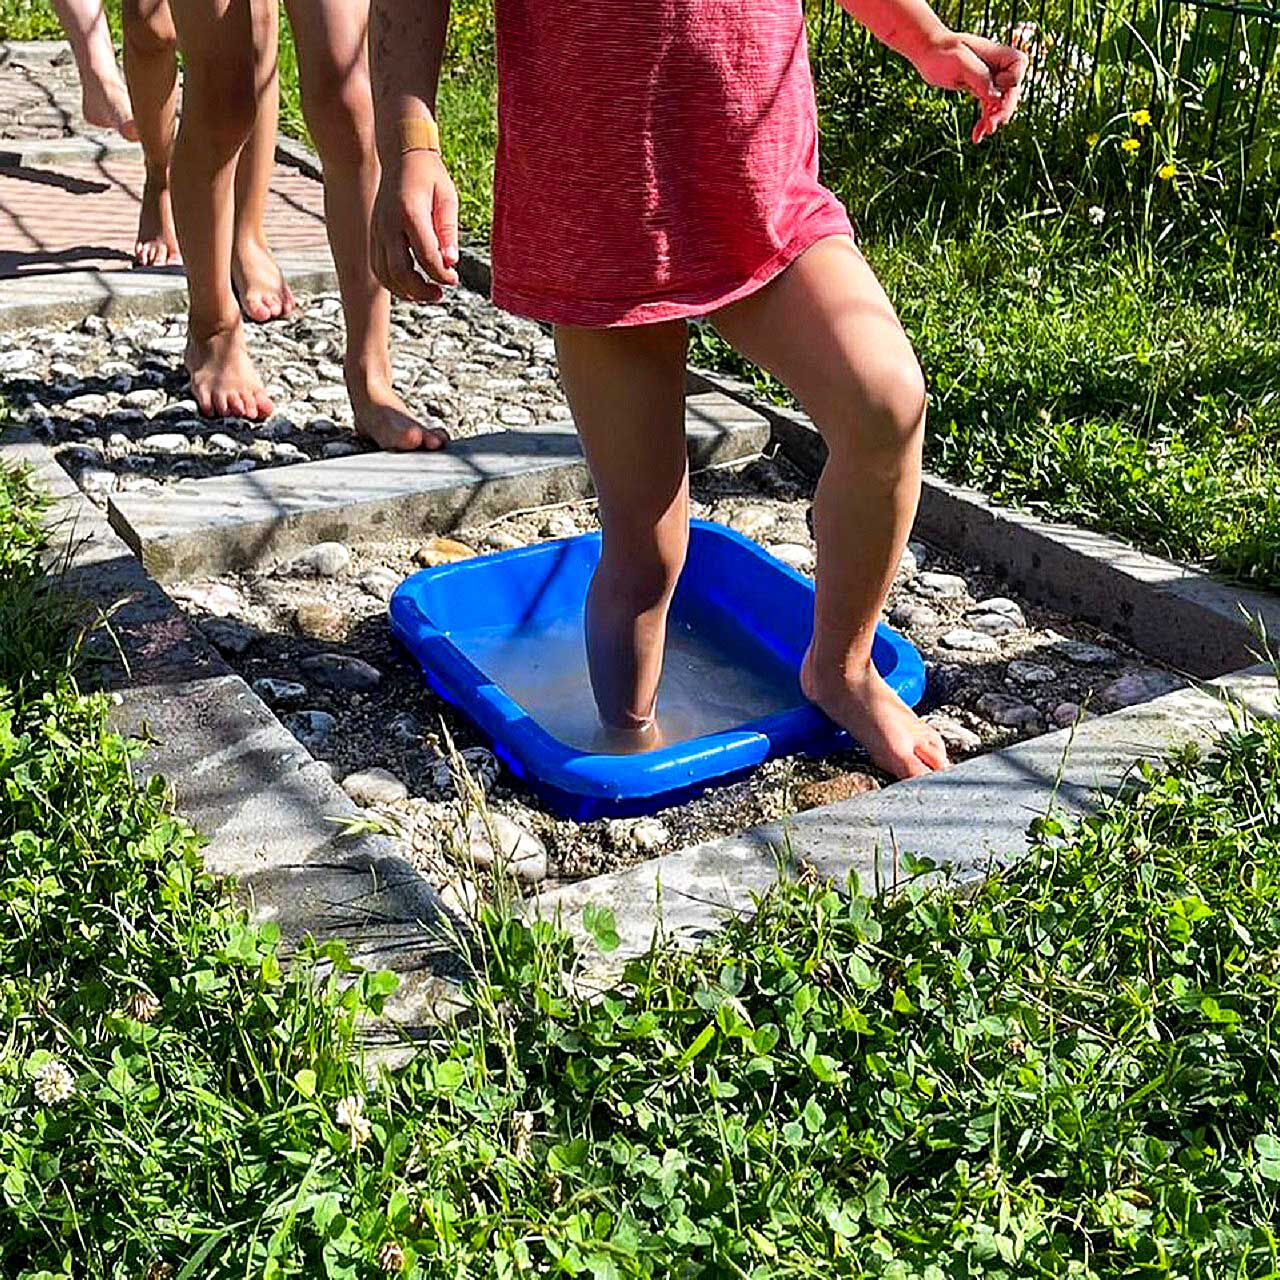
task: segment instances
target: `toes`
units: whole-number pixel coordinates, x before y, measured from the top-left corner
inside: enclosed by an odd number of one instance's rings
[[[281,308],[280,315],[287,316],[293,313],[297,307],[297,300],[286,282],[283,286],[281,296]]]
[[[267,303],[261,295],[251,294],[242,298],[242,308],[250,320],[262,324],[271,318],[271,312]]]
[[[950,763],[945,746],[940,737],[934,732],[929,732],[918,741],[915,753],[918,759],[924,763],[930,771],[939,771],[947,769]]]
[[[271,416],[274,410],[274,404],[272,400],[264,390],[258,390],[253,397],[253,405],[258,419],[265,419]]]
[[[436,451],[446,448],[450,441],[449,433],[442,429],[429,429],[423,432],[423,442],[421,447],[429,451]]]

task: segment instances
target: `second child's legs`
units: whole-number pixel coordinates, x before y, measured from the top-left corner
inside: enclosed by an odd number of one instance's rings
[[[685,558],[688,542],[688,470],[684,418],[686,326],[679,322],[625,329],[556,328],[556,344],[561,377],[597,491],[603,536],[601,559],[588,596],[586,626],[589,669],[602,720],[608,727],[629,733],[637,746],[656,745],[655,707],[663,660],[668,610]]]
[[[170,198],[170,169],[176,123],[177,93],[177,36],[168,0],[124,0],[122,11],[126,76],[136,113],[136,124],[144,155],[145,174],[134,259],[141,266],[161,266],[177,264],[180,257]]]
[[[110,29],[104,11],[102,0],[53,0],[53,5],[75,57],[82,93],[82,112],[86,121],[96,126],[114,129],[130,140],[138,139],[128,92],[116,62]]]
[[[278,66],[279,22],[279,0],[271,0],[258,6],[255,16],[255,80],[257,87],[254,125],[240,155],[236,170],[236,209],[234,243],[231,267],[232,277],[245,316],[261,324],[291,314],[297,303],[267,244],[265,229],[266,208],[275,159],[280,96]]]
[[[369,249],[371,213],[379,172],[373,137],[373,109],[367,57],[368,0],[286,0],[297,47],[303,110],[323,164],[327,229],[341,290],[347,331],[346,380],[357,431],[389,449],[439,448],[448,441],[445,432],[425,428],[413,417],[393,388],[389,351],[390,295],[378,283],[370,267]]]
[[[876,673],[870,658],[875,629],[916,512],[919,497],[926,394],[918,363],[890,303],[858,249],[846,238],[830,238],[815,245],[765,289],[715,315],[716,328],[745,356],[776,375],[795,395],[822,433],[830,454],[814,499],[814,519],[818,553],[814,637],[801,674],[806,695],[853,734],[879,766],[898,777],[911,777],[944,767],[948,762],[941,738],[910,711]]]
[[[185,104],[172,162],[174,214],[188,276],[189,318],[186,360],[196,401],[205,415],[266,418],[274,407],[253,367],[246,348],[240,310],[230,280],[235,227],[234,190],[237,157],[252,131],[256,110],[254,39],[262,19],[263,0],[173,0],[172,8],[186,65]]]

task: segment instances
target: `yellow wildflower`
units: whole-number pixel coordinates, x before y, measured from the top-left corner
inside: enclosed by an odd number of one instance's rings
[[[1150,125],[1151,121],[1151,116],[1149,111],[1145,109],[1141,109],[1133,113],[1132,118],[1133,124],[1139,127],[1144,127]]]
[[[1280,227],[1271,232],[1270,239],[1274,242],[1280,244]]]
[[[1158,177],[1164,181],[1170,181],[1177,175],[1177,166],[1172,163],[1166,163],[1159,168],[1157,172]]]
[[[1100,135],[1095,132],[1087,135],[1086,142],[1088,146],[1092,148],[1097,146],[1100,141]]]
[[[1140,141],[1134,137],[1129,137],[1120,142],[1121,149],[1130,154],[1137,152],[1140,148]]]

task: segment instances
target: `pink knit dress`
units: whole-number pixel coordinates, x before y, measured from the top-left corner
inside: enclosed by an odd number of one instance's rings
[[[757,290],[822,237],[853,234],[844,207],[818,181],[818,133],[801,0],[496,0],[500,101],[493,251],[493,296],[499,306],[540,321],[587,327],[634,325],[706,314]]]

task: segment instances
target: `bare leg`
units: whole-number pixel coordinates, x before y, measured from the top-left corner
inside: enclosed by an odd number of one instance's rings
[[[556,339],[561,377],[597,491],[603,536],[601,559],[588,595],[586,625],[589,668],[601,719],[608,726],[630,733],[639,745],[657,745],[656,703],[664,656],[668,610],[688,549],[688,468],[684,429],[686,326],[681,322],[623,329],[557,328]]]
[[[177,37],[168,0],[123,0],[125,68],[132,100],[136,109],[136,127],[144,151],[145,177],[134,258],[139,266],[175,265],[181,261],[171,206],[169,176],[176,123],[177,87]]]
[[[357,431],[389,449],[437,449],[448,442],[445,431],[426,428],[415,419],[393,388],[389,354],[390,296],[376,281],[369,263],[369,227],[379,171],[373,140],[372,102],[367,59],[368,0],[286,0],[297,46],[303,110],[323,163],[327,227],[342,296],[347,332],[346,379]]]
[[[917,361],[890,303],[858,249],[846,238],[831,238],[818,243],[765,289],[715,315],[716,326],[741,353],[776,375],[792,390],[822,433],[830,454],[815,496],[814,518],[818,549],[814,638],[801,673],[805,694],[865,746],[876,763],[897,777],[911,777],[947,766],[941,738],[904,705],[877,674],[871,661],[874,631],[915,514],[919,496],[926,393]]]
[[[138,139],[129,93],[116,61],[110,31],[101,0],[53,0],[53,7],[66,34],[76,61],[82,92],[82,114],[87,122],[96,126],[114,129],[132,142]]]
[[[234,189],[236,160],[252,129],[255,115],[254,13],[263,0],[173,0],[173,12],[186,67],[184,108],[173,156],[173,204],[188,278],[189,322],[186,360],[196,401],[204,415],[266,418],[274,407],[251,363],[245,344],[240,310],[231,285],[231,262],[234,232]]]
[[[291,314],[297,303],[268,247],[265,229],[266,207],[274,165],[280,94],[278,70],[279,8],[277,0],[269,0],[254,9],[254,47],[256,55],[256,113],[252,132],[241,152],[236,172],[236,212],[231,274],[244,315],[252,321],[263,323]]]

